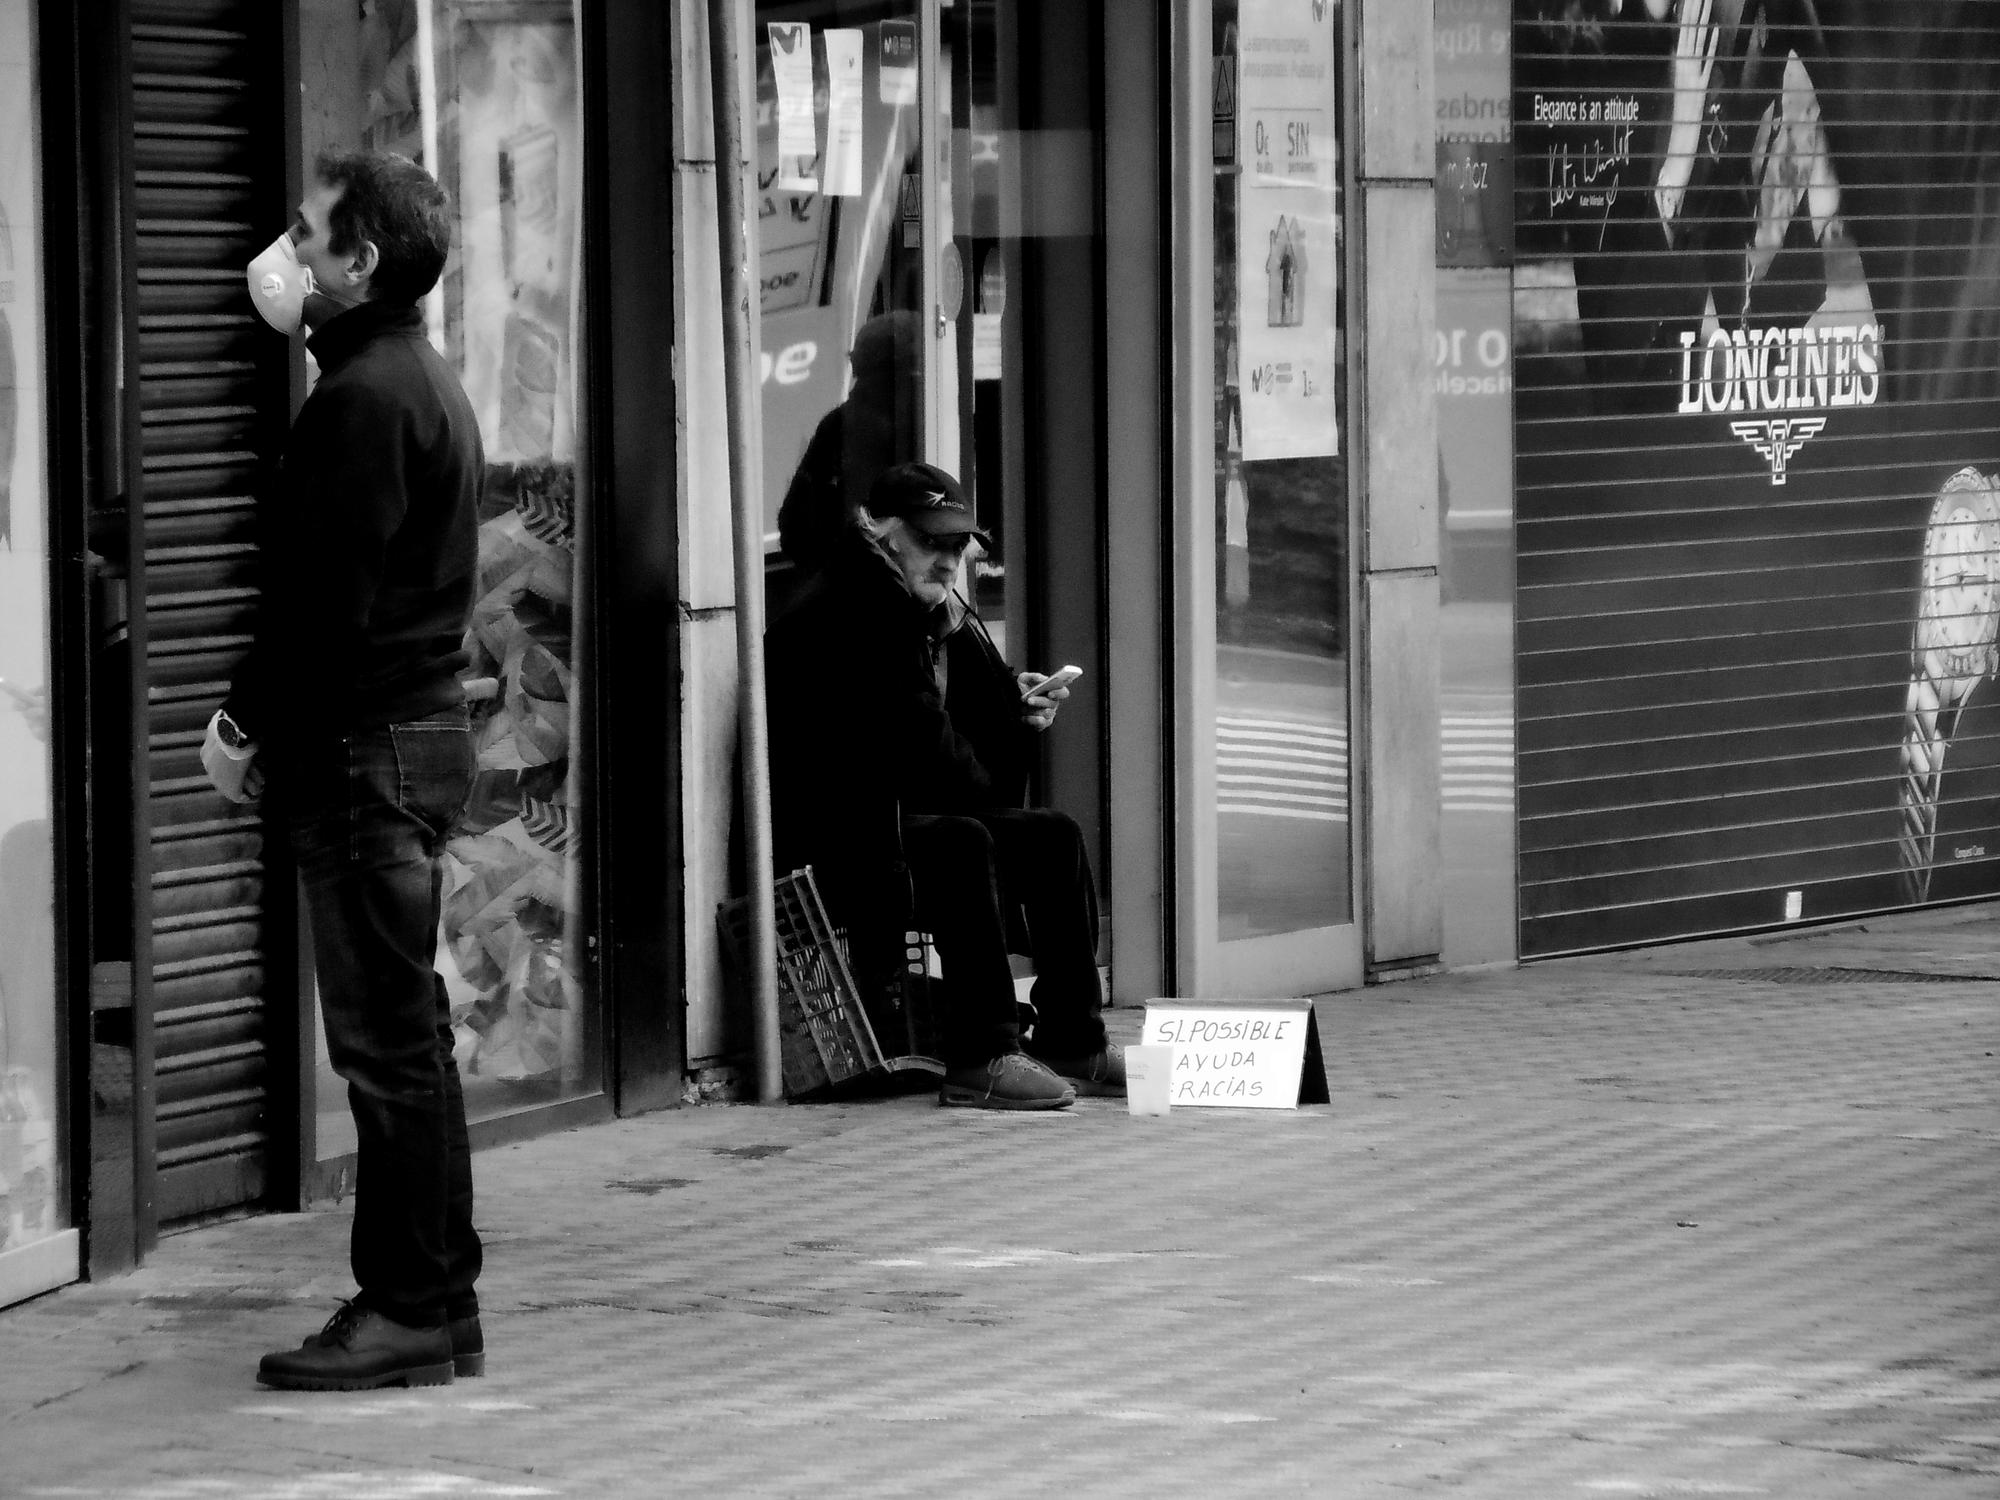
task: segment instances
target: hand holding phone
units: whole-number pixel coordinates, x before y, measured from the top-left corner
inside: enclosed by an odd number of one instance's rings
[[[1031,684],[1023,689],[1021,695],[1024,700],[1036,696],[1043,696],[1054,689],[1067,687],[1082,675],[1083,668],[1073,665],[1065,665],[1054,673]]]

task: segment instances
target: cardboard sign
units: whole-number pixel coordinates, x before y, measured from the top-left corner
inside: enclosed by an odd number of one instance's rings
[[[1149,1002],[1141,1040],[1148,1046],[1166,1045],[1174,1049],[1169,1100],[1171,1106],[1290,1109],[1299,1104],[1330,1102],[1315,1019],[1310,1001],[1192,1001],[1158,1000]]]

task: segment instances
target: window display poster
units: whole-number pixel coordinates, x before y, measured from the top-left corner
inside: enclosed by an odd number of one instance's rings
[[[760,51],[756,121],[757,149],[757,243],[760,279],[760,314],[764,319],[823,303],[824,251],[828,218],[828,197],[819,191],[817,177],[799,175],[799,158],[787,155],[783,68],[776,54],[775,45]],[[816,155],[803,160],[805,169],[815,166]],[[813,98],[809,86],[805,98],[809,107]],[[829,140],[834,136],[833,122],[829,119]],[[851,170],[859,178],[859,162]],[[858,121],[853,131],[858,146]]]
[[[858,197],[862,190],[863,93],[862,76],[862,31],[837,28],[824,32],[828,82],[827,137],[824,158],[824,190],[829,196]]]
[[[776,547],[777,514],[786,486],[817,421],[841,399],[844,363],[839,311],[825,302],[826,252],[835,196],[849,185],[860,191],[860,32],[825,32],[828,62],[825,181],[800,177],[786,143],[786,106],[787,64],[779,57],[779,26],[773,23],[758,57],[757,134],[757,247],[762,347],[760,361],[767,547]],[[805,73],[807,121],[815,129],[809,66]]]
[[[1515,6],[1516,416],[1522,694],[1521,872],[1523,952],[1537,955],[2000,893],[2000,284],[2000,217],[1983,164],[2000,158],[2000,39],[1979,5],[1912,6],[1899,0],[1687,0],[1646,4],[1526,0]]]
[[[1433,50],[1436,91],[1436,257],[1439,267],[1504,266],[1512,256],[1512,129],[1510,0],[1434,0]]]
[[[575,609],[588,583],[577,504],[583,133],[572,5],[432,2],[433,67],[422,67],[419,4],[384,0],[360,10],[320,6],[320,34],[331,57],[351,46],[358,77],[308,69],[304,103],[310,119],[360,118],[367,144],[417,155],[427,134],[438,142],[434,170],[456,207],[458,223],[441,287],[445,346],[478,417],[488,465],[479,519],[479,570],[465,674],[480,764],[472,800],[446,848],[445,907],[438,964],[449,997],[470,1114],[476,1118],[597,1088],[584,941],[588,816],[570,772],[579,718]],[[338,1080],[323,1066],[318,1083],[321,1126],[340,1115]],[[437,98],[423,97],[426,78],[436,79]],[[340,1146],[323,1132],[321,1151]]]
[[[460,19],[449,35],[459,157],[454,192],[461,212],[453,316],[463,348],[462,377],[480,420],[489,463],[572,459],[573,453],[575,262],[581,200],[582,159],[574,29],[570,24],[475,20]]]
[[[56,1156],[57,1065],[52,836],[49,798],[44,461],[42,449],[41,311],[37,101],[31,0],[0,0],[0,1255],[62,1229],[62,1192]],[[45,1287],[16,1287],[0,1272],[0,1303]]]
[[[881,103],[898,107],[915,105],[918,93],[917,30],[915,22],[898,20],[882,21],[877,29],[878,69],[878,96]]]
[[[1512,298],[1505,271],[1440,269],[1437,280],[1437,326],[1434,343],[1435,386],[1440,444],[1440,515],[1449,532],[1505,529],[1511,525],[1513,476],[1509,457],[1512,447]]]
[[[1338,230],[1336,48],[1339,8],[1330,0],[1243,0],[1238,17],[1238,147],[1241,163],[1237,222],[1238,374],[1242,413],[1242,458],[1247,461],[1336,455],[1339,450],[1336,395]]]
[[[517,18],[467,8],[449,30],[448,74],[455,82],[441,134],[456,134],[461,221],[459,295],[455,308],[467,391],[480,415],[489,466],[480,524],[480,579],[468,641],[473,675],[491,695],[475,698],[473,717],[480,769],[471,804],[448,848],[444,932],[454,1016],[477,1037],[466,1066],[469,1098],[533,1100],[595,1088],[594,1061],[586,1052],[582,877],[585,817],[571,773],[578,717],[574,614],[579,588],[575,426],[578,269],[583,153],[575,25],[544,12]]]
[[[818,154],[814,101],[814,85],[811,28],[806,22],[772,22],[767,25],[770,59],[776,91],[779,173],[778,188],[812,193],[818,190],[818,181],[812,170]]]

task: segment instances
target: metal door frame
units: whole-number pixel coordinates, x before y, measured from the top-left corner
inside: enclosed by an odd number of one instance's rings
[[[1168,147],[1171,337],[1168,437],[1172,496],[1170,587],[1174,598],[1171,691],[1173,870],[1178,914],[1173,937],[1177,993],[1193,996],[1300,995],[1360,986],[1364,976],[1362,912],[1366,876],[1360,818],[1366,767],[1360,748],[1359,642],[1363,625],[1354,544],[1346,548],[1348,783],[1348,916],[1323,927],[1224,942],[1218,933],[1219,856],[1215,719],[1214,364],[1212,307],[1214,295],[1211,7],[1209,0],[1184,0],[1173,8],[1168,49]],[[1353,455],[1363,386],[1354,333],[1358,260],[1352,231],[1344,233],[1347,405],[1342,413],[1349,457],[1344,505],[1349,538],[1357,536]],[[1342,90],[1342,199],[1352,220],[1354,155],[1353,88]],[[1343,0],[1335,66],[1352,77],[1357,0]]]

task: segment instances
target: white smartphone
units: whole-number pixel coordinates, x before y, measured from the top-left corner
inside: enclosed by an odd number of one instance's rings
[[[1083,668],[1073,665],[1065,665],[1049,676],[1031,685],[1021,693],[1023,699],[1044,694],[1051,689],[1068,686],[1082,675]]]

